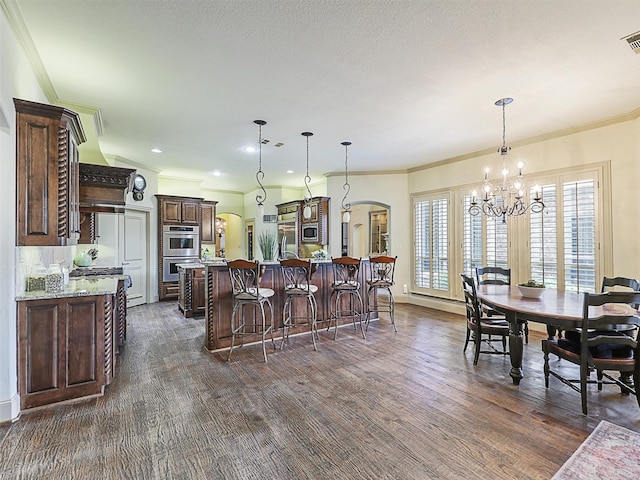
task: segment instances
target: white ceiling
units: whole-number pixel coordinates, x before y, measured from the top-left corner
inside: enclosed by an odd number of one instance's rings
[[[369,0],[122,0],[118,1],[58,0],[2,0],[5,6],[20,13],[59,103],[70,102],[100,109],[105,129],[98,140],[103,154],[122,157],[166,175],[203,179],[203,187],[246,192],[254,188],[259,155],[244,153],[241,147],[258,144],[258,129],[253,120],[264,119],[263,137],[272,141],[263,147],[262,157],[265,185],[302,185],[306,158],[304,131],[314,132],[309,141],[311,178],[317,183],[325,173],[344,171],[344,148],[339,143],[349,139],[349,171],[401,170],[501,145],[502,139],[502,111],[493,103],[504,96],[516,99],[506,108],[507,143],[628,113],[640,108],[640,59],[621,38],[640,30],[640,1],[636,0]],[[152,147],[162,148],[163,154],[150,153]]]

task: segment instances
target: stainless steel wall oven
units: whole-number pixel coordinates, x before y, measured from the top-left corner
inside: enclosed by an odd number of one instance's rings
[[[163,228],[163,250],[162,252],[164,257],[199,257],[199,226],[164,225]]]

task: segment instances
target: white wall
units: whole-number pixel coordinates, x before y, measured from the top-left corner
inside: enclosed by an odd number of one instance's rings
[[[2,171],[2,188],[0,188],[0,223],[3,227],[0,231],[0,281],[2,285],[0,296],[0,423],[16,418],[19,413],[19,398],[17,390],[17,352],[15,286],[14,272],[16,261],[15,232],[15,213],[16,197],[15,188],[16,142],[14,97],[44,103],[48,103],[33,74],[31,69],[10,28],[3,13],[0,13],[0,164]]]
[[[411,227],[410,220],[409,198],[406,174],[361,175],[355,174],[349,174],[349,181],[351,188],[347,202],[382,203],[389,206],[388,228],[391,248],[389,255],[398,257],[396,265],[394,295],[397,302],[407,302],[407,295],[403,294],[403,285],[410,285],[411,264],[410,259],[412,254],[410,236]],[[344,196],[344,176],[332,175],[327,178],[327,196],[331,197],[330,206],[330,241],[329,252],[334,257],[341,257],[341,203]]]
[[[640,232],[640,118],[527,144],[512,143],[512,151],[510,155],[513,159],[520,158],[525,162],[524,173],[529,185],[535,182],[536,174],[565,168],[610,161],[611,169],[613,261],[613,271],[605,274],[638,278],[640,274],[640,243],[637,238]],[[479,191],[485,165],[497,169],[500,161],[497,152],[411,173],[408,177],[409,194],[476,183]]]

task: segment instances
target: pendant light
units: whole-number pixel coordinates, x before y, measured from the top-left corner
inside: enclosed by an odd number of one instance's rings
[[[305,186],[308,194],[308,198],[306,194],[304,200],[303,216],[305,220],[311,219],[312,211],[310,203],[312,196],[309,185],[311,181],[311,178],[309,174],[309,137],[314,135],[310,132],[303,132],[300,134],[306,137],[306,175],[304,179]]]
[[[348,147],[352,142],[346,141],[341,143],[345,148],[345,182],[342,188],[346,191],[342,201],[341,207],[343,211],[342,222],[345,223],[349,223],[350,221],[351,204],[347,202],[347,198],[350,191],[350,185],[348,181]]]
[[[506,145],[506,126],[505,107],[513,102],[513,98],[503,98],[496,101],[495,105],[502,108],[502,145],[498,150],[501,160],[501,180],[493,183],[489,178],[489,167],[485,169],[484,181],[482,187],[481,199],[482,203],[478,205],[477,196],[477,191],[473,190],[471,204],[468,211],[472,216],[482,214],[491,218],[500,218],[504,224],[507,217],[523,215],[529,208],[532,213],[539,213],[545,209],[540,189],[537,185],[533,187],[533,197],[528,204],[526,197],[525,182],[522,170],[524,165],[521,161],[516,164],[517,174],[511,176],[508,166],[508,157],[511,147]]]
[[[259,138],[258,142],[259,148],[259,167],[256,173],[256,179],[259,186],[262,191],[262,194],[258,193],[256,196],[257,207],[256,214],[259,219],[262,220],[264,213],[264,206],[263,204],[266,199],[267,194],[262,182],[264,178],[264,173],[262,170],[262,126],[266,125],[267,122],[263,120],[254,120],[254,123],[259,126]]]

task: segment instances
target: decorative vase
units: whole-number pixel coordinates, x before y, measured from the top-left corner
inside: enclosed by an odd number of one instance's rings
[[[81,267],[87,267],[91,265],[92,261],[92,257],[86,252],[79,252],[74,258],[73,262],[76,266]]]

